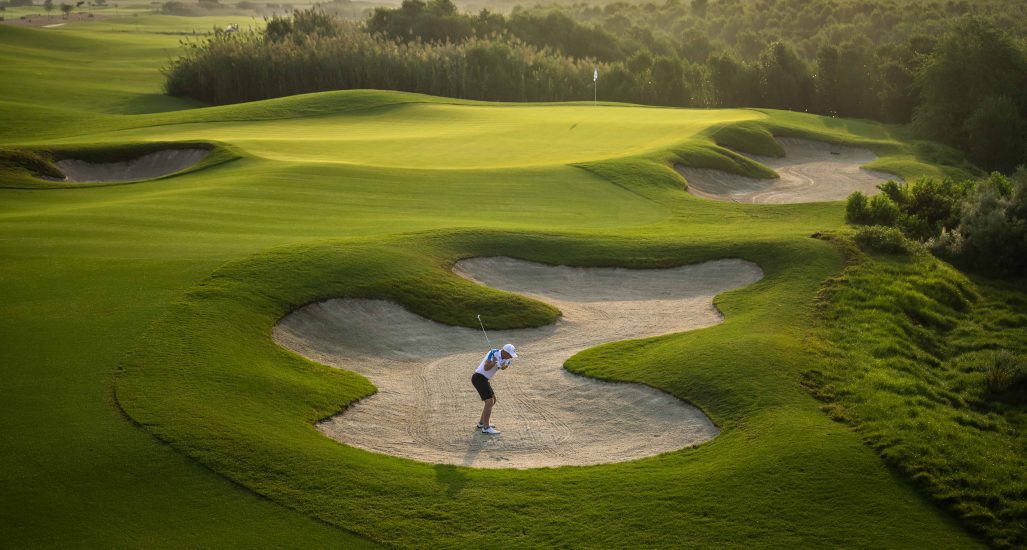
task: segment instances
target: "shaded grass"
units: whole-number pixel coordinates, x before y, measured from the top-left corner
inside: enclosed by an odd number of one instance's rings
[[[851,254],[856,263],[824,288],[822,334],[817,340],[824,366],[809,373],[816,393],[828,402],[827,410],[836,417],[853,423],[885,460],[913,480],[923,490],[998,547],[1015,548],[1027,544],[1027,508],[1023,507],[1027,487],[1022,458],[1027,455],[1027,442],[1022,435],[1027,425],[1024,403],[1008,403],[989,395],[985,380],[990,350],[1003,349],[1022,354],[1027,351],[1027,318],[1023,317],[1022,290],[1003,290],[988,283],[976,284],[922,250],[909,255]]]

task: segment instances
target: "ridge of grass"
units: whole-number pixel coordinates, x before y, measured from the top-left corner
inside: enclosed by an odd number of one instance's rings
[[[819,335],[811,341],[822,358],[820,366],[806,373],[807,382],[832,417],[855,426],[870,446],[926,493],[999,548],[1018,548],[1027,544],[1027,508],[1023,507],[1027,485],[1022,458],[1027,455],[1027,399],[990,394],[987,379],[996,362],[995,349],[1022,355],[1021,385],[1027,381],[1027,310],[1022,288],[1013,293],[985,281],[974,282],[918,247],[910,254],[864,253],[848,244],[852,265],[840,275],[829,280],[821,292]]]

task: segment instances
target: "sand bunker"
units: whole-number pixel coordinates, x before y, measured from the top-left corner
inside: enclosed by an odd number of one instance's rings
[[[802,203],[840,200],[857,190],[869,194],[878,193],[877,185],[895,176],[859,167],[878,158],[872,151],[795,138],[778,138],[786,154],[783,158],[750,156],[755,160],[773,169],[781,176],[777,179],[756,179],[715,170],[690,168],[679,165],[675,167],[688,183],[688,191],[694,195],[717,200],[764,204]]]
[[[150,179],[172,174],[192,166],[203,160],[209,153],[208,149],[190,148],[188,149],[169,149],[152,153],[127,161],[108,163],[95,163],[74,159],[65,159],[56,162],[57,167],[65,174],[66,179],[57,181],[80,182],[120,182]]]
[[[318,429],[333,439],[364,449],[429,462],[488,468],[521,468],[608,463],[630,460],[676,450],[712,439],[719,431],[700,410],[664,392],[636,384],[603,382],[564,371],[563,362],[579,351],[606,342],[678,332],[713,325],[723,319],[711,302],[715,294],[754,283],[763,273],[754,263],[732,259],[662,270],[554,267],[506,258],[479,258],[458,262],[453,271],[485,285],[529,296],[557,306],[564,315],[553,325],[540,328],[489,332],[493,345],[515,342],[520,357],[492,380],[498,399],[492,421],[503,434],[493,437],[478,433],[475,427],[482,404],[469,379],[487,349],[480,330],[445,326],[412,314],[394,303],[375,300],[337,299],[311,304],[286,316],[273,328],[275,342],[313,360],[366,375],[378,388],[378,393],[358,402],[341,413],[318,424]],[[489,311],[481,312],[487,326]]]

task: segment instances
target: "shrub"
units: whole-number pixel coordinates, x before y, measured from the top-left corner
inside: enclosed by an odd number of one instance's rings
[[[889,198],[883,194],[879,194],[870,198],[868,208],[871,223],[875,225],[894,226],[898,220],[900,213],[898,206]]]
[[[1005,177],[994,175],[979,184],[973,193],[962,201],[960,211],[960,222],[953,235],[948,235],[935,246],[944,256],[979,269],[1014,276],[1027,275],[1027,177],[1019,177],[1014,187]]]
[[[861,248],[891,254],[909,254],[914,251],[915,245],[903,236],[900,230],[896,228],[877,225],[871,225],[857,228],[854,239]]]
[[[901,208],[905,207],[909,202],[909,186],[904,183],[900,183],[893,180],[890,180],[877,186],[880,190]]]
[[[846,206],[846,222],[850,224],[859,225],[864,225],[868,224],[870,219],[868,203],[866,195],[859,191],[854,191],[848,198]]]
[[[901,214],[898,206],[885,194],[874,195],[868,199],[862,192],[856,191],[849,196],[846,207],[846,221],[851,224],[858,225],[873,225],[894,226],[899,219]]]

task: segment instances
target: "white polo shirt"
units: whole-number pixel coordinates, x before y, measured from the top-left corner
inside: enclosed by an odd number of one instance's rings
[[[496,373],[503,367],[511,365],[512,359],[503,359],[500,350],[496,349],[491,349],[485,356],[480,363],[475,372],[484,375],[487,379],[491,380]],[[497,362],[495,367],[490,370],[486,370],[486,363],[493,358],[494,356]]]

